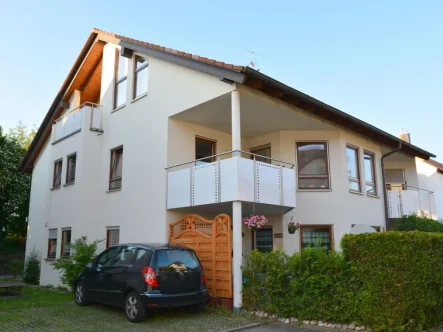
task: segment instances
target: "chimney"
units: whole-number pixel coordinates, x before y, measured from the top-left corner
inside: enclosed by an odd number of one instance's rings
[[[411,139],[410,134],[407,130],[402,129],[399,135],[398,136],[399,138],[408,143],[411,143]]]

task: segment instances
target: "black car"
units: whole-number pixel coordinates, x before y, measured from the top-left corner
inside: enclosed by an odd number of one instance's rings
[[[168,244],[122,244],[110,247],[95,258],[92,262],[87,264],[75,283],[75,300],[78,305],[82,306],[90,302],[101,302],[123,307],[128,320],[132,322],[138,322],[144,319],[149,309],[160,308],[166,308],[182,306],[191,311],[200,311],[204,306],[207,294],[206,281],[202,266],[197,256],[193,250],[184,246]]]

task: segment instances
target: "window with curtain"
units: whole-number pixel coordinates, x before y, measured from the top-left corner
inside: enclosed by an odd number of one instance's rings
[[[68,229],[62,229],[62,237],[61,250],[61,254],[59,254],[63,257],[68,257],[70,256],[71,242],[71,230],[70,228]]]
[[[148,60],[139,56],[135,56],[134,74],[133,95],[133,100],[147,93],[148,87]]]
[[[119,228],[108,228],[107,231],[106,243],[106,247],[108,248],[115,245],[119,244]]]
[[[128,60],[126,57],[120,56],[118,50],[116,52],[115,81],[114,102],[114,109],[124,105],[126,101],[127,77],[128,64]]]
[[[361,192],[360,180],[359,161],[359,149],[351,145],[347,145],[346,150],[347,163],[348,175],[349,190],[355,192]]]
[[[376,179],[375,168],[375,156],[372,152],[365,151],[364,154],[364,163],[365,173],[366,191],[367,195],[369,195],[376,196],[377,194]]]
[[[49,230],[48,241],[48,249],[47,258],[56,258],[57,239],[57,229],[51,229]]]
[[[111,150],[111,158],[110,173],[110,177],[109,190],[112,190],[121,188],[122,184],[122,174],[123,152],[123,147],[121,147]]]
[[[62,159],[59,160],[54,162],[54,166],[53,183],[53,188],[60,188],[61,184],[62,165]]]
[[[330,189],[329,176],[328,157],[327,142],[297,142],[297,158],[298,180],[298,189]]]
[[[255,249],[256,249],[261,252],[265,253],[270,252],[273,250],[273,232],[272,228],[260,228],[262,229],[257,229],[255,232]]]
[[[76,154],[74,154],[69,156],[68,155],[67,162],[66,181],[66,184],[74,183],[75,181],[76,162]]]
[[[328,254],[332,249],[332,230],[331,226],[327,225],[323,226],[311,225],[303,225],[300,232],[301,240],[301,249],[309,248],[320,249],[324,249]]]
[[[251,148],[251,153],[258,155],[260,155],[258,156],[255,156],[255,160],[258,161],[271,164],[271,160],[267,158],[260,157],[259,156],[271,157],[271,148],[270,144],[267,145],[265,145],[257,147]],[[251,156],[251,159],[254,159],[254,156]]]

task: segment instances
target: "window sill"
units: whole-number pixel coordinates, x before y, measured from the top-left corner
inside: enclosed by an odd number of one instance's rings
[[[367,194],[368,197],[379,199],[380,197],[381,196],[375,195]]]
[[[52,262],[56,260],[56,258],[45,258],[44,260],[48,262]]]
[[[143,98],[144,97],[146,97],[148,93],[146,92],[141,95],[132,100],[131,103],[133,103]]]
[[[363,196],[363,193],[361,192],[349,190],[349,193]]]
[[[122,188],[116,188],[118,189],[106,190],[106,193],[109,193],[118,192],[122,190]]]
[[[297,189],[297,192],[331,192],[334,190],[330,189]]]
[[[53,187],[48,190],[52,190],[50,191],[55,190],[62,188],[60,187],[62,186],[57,186],[59,187]]]
[[[63,185],[63,187],[70,186],[75,184],[75,181],[71,182],[69,182]]]
[[[126,105],[127,104],[122,104],[124,105],[121,105],[113,110],[113,111],[110,112],[113,113],[124,108]]]

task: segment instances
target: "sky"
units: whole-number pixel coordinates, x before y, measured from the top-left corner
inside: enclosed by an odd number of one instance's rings
[[[14,127],[20,121],[29,126],[39,126],[93,27],[237,65],[247,65],[251,59],[250,50],[256,53],[256,69],[286,84],[392,134],[397,135],[402,128],[410,131],[412,143],[437,155],[437,160],[443,162],[443,145],[439,139],[443,122],[442,104],[439,99],[443,91],[443,46],[442,42],[443,22],[443,1],[393,1],[346,1],[342,0],[270,1],[164,1],[61,1],[0,1],[0,95],[2,102],[0,108],[0,126],[5,128]]]

